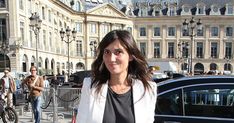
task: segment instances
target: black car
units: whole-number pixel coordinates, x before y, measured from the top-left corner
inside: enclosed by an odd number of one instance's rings
[[[177,79],[168,80],[158,83],[158,94],[156,107],[155,114],[155,123],[234,123],[234,77],[228,76],[196,76],[192,77],[185,77]]]
[[[74,87],[75,86],[78,87],[82,87],[84,78],[86,77],[90,77],[91,75],[91,71],[79,71],[75,73],[71,75],[70,74],[69,83],[75,83]]]
[[[165,72],[164,74],[168,76],[164,78],[156,78],[154,77],[152,78],[154,82],[158,83],[169,79],[176,79],[184,77],[186,77],[186,75],[179,73]]]

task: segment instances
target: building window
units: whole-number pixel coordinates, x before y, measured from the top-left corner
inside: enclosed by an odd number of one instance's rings
[[[23,0],[19,0],[19,8],[22,10],[24,10],[24,5]]]
[[[211,45],[211,58],[217,58],[217,46],[218,46],[216,42],[212,42]]]
[[[204,8],[205,7],[202,6],[198,7],[198,13],[199,15],[203,15],[204,13]]]
[[[182,33],[183,31],[182,36],[189,36],[189,29],[182,29]]]
[[[154,45],[154,58],[160,58],[160,43],[159,42],[155,42]]]
[[[108,33],[110,28],[108,27],[110,27],[109,24],[103,24],[103,34],[107,34]]]
[[[46,37],[46,30],[43,30],[43,38],[44,50],[47,50],[47,46]],[[40,44],[40,45],[42,49],[42,44]]]
[[[203,43],[201,42],[197,42],[197,52],[196,57],[199,58],[203,58]]]
[[[6,41],[7,37],[6,24],[6,19],[4,18],[0,18],[0,41]]]
[[[226,27],[226,36],[233,36],[233,28],[231,27]]]
[[[82,23],[78,22],[76,24],[76,29],[78,33],[82,33]]]
[[[53,47],[54,49],[52,42],[52,34],[53,33],[49,32],[49,44],[51,44],[47,47],[50,47],[50,51],[53,51]]]
[[[77,52],[77,56],[83,56],[82,53],[82,41],[80,40],[78,40],[76,46],[77,51],[76,49]]]
[[[213,37],[217,37],[218,35],[218,30],[219,32],[218,27],[211,27],[211,36]]]
[[[42,7],[42,19],[46,20],[45,19],[45,9],[46,8]]]
[[[32,48],[35,48],[35,44],[33,38],[33,34],[34,34],[32,29],[30,28],[29,32],[30,38],[28,39],[30,39],[29,43],[30,41],[30,46],[28,47]]]
[[[24,22],[20,22],[20,30],[22,43],[24,46],[27,46],[27,42],[25,41],[24,32]]]
[[[49,9],[48,13],[48,17],[50,23],[51,21],[51,11]]]
[[[81,2],[77,1],[75,6],[76,6],[75,10],[77,11],[81,11],[81,8],[80,3]]]
[[[6,4],[5,0],[0,0],[0,8],[6,8]]]
[[[168,36],[175,36],[175,27],[168,27]]]
[[[90,31],[92,34],[96,34],[96,23],[95,25],[94,23],[89,26],[91,27]]]
[[[154,36],[160,36],[160,27],[154,27]]]
[[[182,44],[182,57],[184,58],[188,58],[189,52],[189,46],[188,42],[185,42],[183,46]]]
[[[227,58],[231,58],[232,56],[232,42],[226,42],[225,45],[226,45],[225,48],[225,57]]]
[[[226,8],[227,11],[228,16],[229,15],[233,14],[233,6],[231,5],[227,5],[227,10]]]
[[[203,26],[201,30],[197,30],[197,36],[204,36],[204,29]]]
[[[175,10],[176,12],[175,7],[170,7],[170,14],[169,12],[170,16],[175,16]]]
[[[160,16],[160,10],[155,10],[155,16]]]
[[[146,43],[145,42],[141,42],[140,45],[140,50],[143,56],[146,56]]]
[[[132,32],[132,27],[127,27],[127,29],[131,34]]]
[[[168,45],[168,58],[174,58],[174,42],[169,42]]]
[[[141,27],[140,30],[140,36],[146,36],[146,28],[145,27]]]

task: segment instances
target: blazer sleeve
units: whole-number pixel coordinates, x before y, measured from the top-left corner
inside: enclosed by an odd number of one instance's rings
[[[76,123],[86,123],[87,120],[89,116],[89,110],[90,102],[91,88],[90,90],[91,82],[91,78],[85,78],[83,82],[83,85],[81,91],[81,96],[80,101],[78,107],[78,112],[76,118]]]

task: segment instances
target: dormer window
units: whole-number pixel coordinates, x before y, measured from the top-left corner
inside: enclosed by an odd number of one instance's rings
[[[197,4],[196,9],[197,7],[196,15],[205,15],[205,4],[204,3],[201,3]]]
[[[227,4],[226,7],[226,15],[232,15],[233,13],[233,6],[231,4]]]
[[[160,16],[161,14],[161,10],[159,6],[157,5],[156,4],[153,8],[152,16]]]
[[[175,16],[176,14],[176,7],[174,6],[170,6],[169,9],[168,13],[166,14],[170,16]]]
[[[176,11],[175,8],[176,7],[170,7],[170,16],[175,16],[176,15],[175,12],[176,14],[175,10]]]
[[[199,7],[198,10],[198,14],[204,14],[204,7]]]

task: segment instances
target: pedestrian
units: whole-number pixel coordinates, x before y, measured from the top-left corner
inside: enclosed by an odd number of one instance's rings
[[[96,60],[92,64],[92,77],[84,79],[79,106],[78,105],[77,123],[153,123],[154,121],[155,110],[156,100],[156,83],[150,81],[150,74],[148,71],[147,63],[144,57],[139,50],[132,36],[128,31],[122,30],[113,30],[106,35],[102,40],[99,45],[97,49],[97,56]]]
[[[40,123],[41,111],[41,105],[42,99],[41,94],[42,96],[42,92],[44,89],[44,83],[43,78],[38,75],[37,74],[37,68],[35,66],[31,66],[30,70],[31,74],[30,76],[27,76],[23,82],[24,85],[25,83],[29,90],[29,99],[31,103],[34,116],[35,122],[36,123]]]
[[[2,93],[1,98],[5,100],[6,103],[7,101],[7,106],[9,107],[13,107],[13,94],[16,90],[16,85],[14,80],[12,76],[9,74],[10,70],[10,68],[9,70],[8,68],[4,70],[4,75],[1,79]]]
[[[45,88],[49,88],[50,86],[49,80],[48,82],[46,75],[45,77],[45,75],[43,76],[44,86]]]

